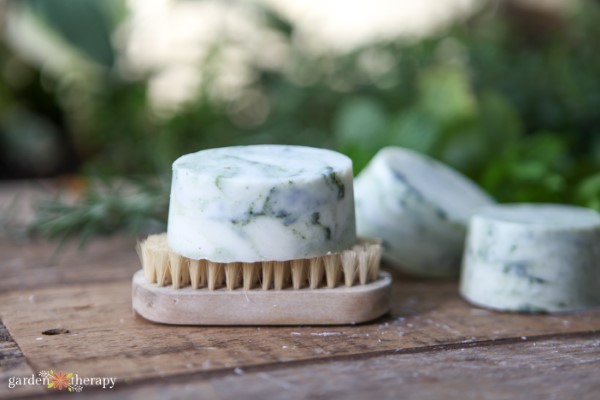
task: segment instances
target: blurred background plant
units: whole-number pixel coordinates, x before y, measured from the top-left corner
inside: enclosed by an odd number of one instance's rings
[[[168,179],[171,163],[180,155],[205,148],[239,144],[282,143],[334,148],[352,157],[357,174],[381,146],[396,145],[415,149],[448,163],[474,179],[500,201],[536,201],[570,203],[600,209],[600,2],[593,0],[563,1],[519,0],[430,2],[438,12],[444,3],[448,13],[423,13],[423,29],[402,31],[402,24],[392,18],[373,34],[357,35],[366,24],[348,2],[335,2],[339,13],[355,11],[349,30],[328,28],[339,35],[327,37],[327,27],[307,24],[275,0],[251,3],[243,1],[169,0],[146,2],[139,0],[11,0],[0,7],[3,32],[0,47],[0,179],[77,175],[80,183],[76,201],[57,200],[40,205],[33,229],[49,237],[90,236],[128,230],[135,233],[165,229],[168,201]]]

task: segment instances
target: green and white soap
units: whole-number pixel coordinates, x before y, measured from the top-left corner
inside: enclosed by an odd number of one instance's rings
[[[210,149],[183,156],[174,162],[168,228],[168,243],[173,250],[190,259],[205,259],[215,262],[248,262],[279,261],[317,257],[351,248],[356,242],[352,163],[348,157],[334,151],[298,146],[270,145],[256,145]]]
[[[474,216],[470,224],[461,276],[460,291],[463,297],[474,304],[502,311],[543,312],[571,311],[600,305],[600,214],[590,209],[560,205],[515,204],[494,206],[483,209]]]
[[[360,236],[379,237],[383,240],[383,257],[386,262],[414,276],[433,278],[458,277],[468,221],[471,215],[479,208],[493,203],[492,199],[472,182],[451,168],[424,155],[400,147],[389,147],[381,150],[360,174],[355,181],[357,230]]]

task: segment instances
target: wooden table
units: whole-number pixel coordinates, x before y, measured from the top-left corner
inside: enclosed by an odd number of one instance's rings
[[[108,394],[121,398],[286,398],[412,398],[477,399],[481,398],[600,399],[600,310],[560,315],[523,315],[493,312],[472,306],[458,296],[456,282],[427,282],[395,276],[392,312],[383,318],[360,326],[294,327],[176,327],[153,324],[135,315],[131,309],[130,280],[139,265],[132,238],[119,237],[94,242],[82,252],[71,243],[55,254],[56,244],[39,240],[29,241],[0,240],[0,398],[27,398],[60,392],[40,386],[19,386],[9,390],[7,383],[11,376],[25,377],[49,369],[73,372],[82,377],[117,377],[114,389],[86,386],[81,393],[93,398],[104,398]],[[0,206],[23,186],[0,186]]]

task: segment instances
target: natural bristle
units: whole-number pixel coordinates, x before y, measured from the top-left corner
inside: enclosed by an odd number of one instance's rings
[[[306,264],[304,259],[300,259],[298,260],[294,260],[290,261],[290,265],[292,278],[292,287],[295,289],[299,289],[305,286],[306,274]]]
[[[249,290],[253,288],[256,281],[257,272],[258,268],[257,268],[251,263],[243,263],[242,266],[243,275],[242,279],[243,285],[244,290]]]
[[[226,286],[228,290],[232,290],[236,288],[238,284],[238,278],[240,271],[241,267],[241,263],[229,263],[225,265],[225,274]]]
[[[170,271],[172,282],[173,288],[178,288],[186,286],[190,284],[190,279],[188,266],[189,260],[178,254],[173,252],[169,252],[169,257]]]
[[[309,274],[309,284],[311,289],[315,289],[318,288],[323,279],[324,272],[323,265],[323,261],[322,257],[317,257],[309,260],[310,265]]]
[[[264,262],[262,266],[262,288],[263,290],[267,290],[271,288],[272,286],[273,278],[274,262]]]
[[[287,279],[287,267],[285,262],[277,261],[274,264],[274,286],[275,290],[281,290],[285,288]]]
[[[328,288],[334,288],[338,281],[340,270],[339,255],[328,255],[323,257],[325,269],[326,284]]]
[[[353,286],[356,277],[357,267],[357,256],[355,251],[351,250],[347,250],[341,253],[341,259],[342,269],[344,277],[344,282],[347,287]]]
[[[206,260],[192,260],[177,254],[168,247],[166,234],[150,236],[136,247],[143,269],[145,280],[160,287],[170,284],[176,289],[187,287],[198,289],[216,290],[222,288],[229,290],[281,290],[289,288],[300,290],[304,288],[316,289],[320,287],[334,288],[339,285],[350,287],[358,284],[363,285],[377,280],[382,249],[379,240],[361,240],[349,250],[314,258],[285,261],[271,261],[248,263],[219,263]]]
[[[201,279],[201,260],[189,260],[189,271],[191,287],[195,289],[198,289],[201,285],[202,284]]]
[[[211,262],[208,262],[207,267],[208,285],[208,289],[211,290],[221,287],[223,280],[223,274],[224,276],[223,268],[223,264]]]
[[[367,246],[366,250],[368,255],[368,260],[369,278],[371,281],[376,280],[379,273],[379,269],[381,257],[381,251],[382,253],[381,245],[377,243]]]

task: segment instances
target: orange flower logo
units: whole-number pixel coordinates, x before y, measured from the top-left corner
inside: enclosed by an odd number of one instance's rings
[[[66,388],[70,391],[72,391],[70,379],[74,376],[72,372],[66,374],[61,371],[54,373],[51,369],[50,374],[50,383],[48,384],[48,388],[54,388],[60,390]]]

